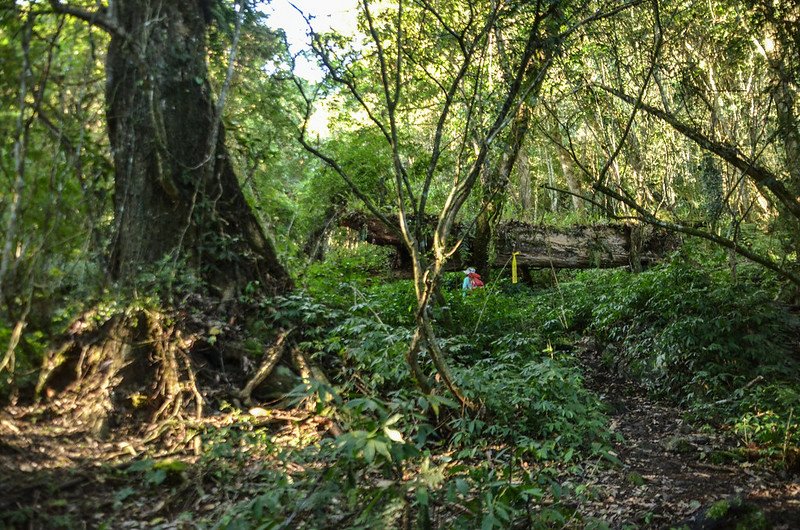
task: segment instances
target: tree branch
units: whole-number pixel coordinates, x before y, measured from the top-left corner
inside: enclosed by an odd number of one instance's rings
[[[600,183],[596,182],[593,186],[596,190],[627,205],[641,215],[640,220],[649,224],[677,232],[701,238],[713,242],[765,267],[800,287],[800,276],[779,266],[778,264],[766,257],[755,253],[741,246],[737,242],[699,229],[661,220],[656,217],[632,199]]]
[[[312,101],[306,93],[301,82],[297,77],[293,77],[293,81],[306,106],[304,119],[300,129],[298,140],[304,149],[322,161],[342,178],[354,194],[362,201],[369,211],[378,218],[391,230],[399,235],[397,228],[380,210],[350,177],[344,169],[335,160],[318,149],[309,143],[306,137],[307,125],[310,118],[312,105]]]
[[[117,35],[122,38],[127,38],[127,34],[123,28],[118,24],[116,20],[108,16],[104,9],[99,9],[96,11],[90,11],[76,7],[63,4],[60,0],[49,0],[50,5],[55,13],[72,16],[79,19],[87,22],[91,25],[102,29],[108,33]]]
[[[672,115],[644,103],[640,102],[637,107],[651,115],[660,119],[704,149],[715,154],[750,177],[760,190],[767,189],[790,213],[800,220],[800,202],[786,187],[774,173],[745,156],[734,146],[724,142],[715,141],[700,131],[680,121]],[[630,104],[634,104],[634,98],[627,94],[613,88],[598,83],[596,86]]]
[[[655,70],[658,58],[663,41],[660,22],[658,0],[653,0],[653,12],[655,27],[653,53],[651,63],[644,81],[633,105],[633,109],[629,117],[621,138],[617,145],[615,151],[611,154],[601,170],[597,180],[601,184],[604,182],[606,174],[618,156],[631,130],[637,111],[643,103],[643,99],[648,86]]]

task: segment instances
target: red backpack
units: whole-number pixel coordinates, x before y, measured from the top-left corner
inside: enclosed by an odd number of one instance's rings
[[[484,282],[481,279],[480,275],[477,273],[469,273],[468,276],[470,279],[470,286],[472,289],[482,287],[484,286]]]

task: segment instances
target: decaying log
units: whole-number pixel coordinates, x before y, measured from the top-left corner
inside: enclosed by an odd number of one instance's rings
[[[663,229],[635,224],[608,224],[566,227],[551,227],[512,221],[499,224],[495,231],[494,242],[495,256],[493,267],[500,268],[509,262],[513,253],[518,252],[517,259],[518,265],[534,268],[580,269],[630,266],[637,271],[641,265],[647,265],[661,260],[680,246],[681,238],[676,234]],[[401,238],[377,219],[357,213],[344,216],[339,224],[357,232],[361,240],[374,244],[394,247],[399,255],[394,264],[395,269],[400,272],[405,270],[409,261]],[[458,270],[469,264],[455,255],[447,265],[447,270]],[[463,226],[456,226],[453,234],[463,234]],[[469,248],[472,236],[465,234],[465,245]]]
[[[339,218],[339,226],[346,228],[357,234],[359,240],[381,246],[390,246],[395,248],[396,252],[392,267],[396,271],[403,271],[410,274],[412,270],[412,261],[409,253],[406,249],[398,228],[393,231],[377,218],[360,212],[353,212]],[[432,227],[428,232],[432,235],[435,219],[431,218],[428,224]],[[430,241],[424,247],[430,249]]]
[[[358,212],[353,212],[343,216],[339,220],[339,225],[350,229],[357,232],[362,240],[376,245],[389,246],[402,246],[403,242],[398,229],[393,231],[377,218]]]
[[[652,263],[663,259],[670,252],[678,248],[681,239],[668,231],[645,226],[625,224],[611,224],[557,228],[533,225],[513,221],[502,224],[496,231],[495,246],[497,256],[495,264],[501,266],[509,260],[513,252],[519,252],[517,258],[518,264],[536,268],[545,267],[577,269],[618,267]]]

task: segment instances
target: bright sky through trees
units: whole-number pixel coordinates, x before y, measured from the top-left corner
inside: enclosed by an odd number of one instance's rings
[[[353,34],[356,29],[356,0],[286,0],[273,0],[269,5],[265,6],[265,11],[270,15],[269,22],[272,27],[281,28],[285,31],[293,53],[308,47],[307,24],[297,9],[312,17],[312,24],[316,31],[325,31],[334,30],[347,35]],[[298,56],[296,73],[302,77],[312,81],[319,81],[323,75],[315,62]]]

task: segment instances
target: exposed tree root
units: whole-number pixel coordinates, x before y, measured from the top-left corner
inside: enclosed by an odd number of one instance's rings
[[[197,430],[192,428],[202,418],[205,404],[196,370],[208,360],[207,323],[149,309],[133,308],[101,318],[97,311],[87,312],[77,319],[62,339],[45,357],[36,391],[40,412],[65,419],[70,423],[98,436],[105,436],[117,426],[130,428],[147,443],[158,441],[169,447],[198,446]],[[241,398],[245,405],[251,406],[256,389],[270,385],[270,375],[281,360],[292,366],[311,392],[314,380],[329,385],[323,372],[314,366],[290,338],[296,328],[280,331],[274,343],[267,348],[260,367],[239,392],[235,389],[245,377],[244,372],[229,373],[233,380],[229,395]],[[342,432],[337,425],[328,428],[334,434]]]
[[[312,389],[312,382],[316,382],[331,388],[331,384],[321,369],[311,363],[305,353],[299,348],[296,347],[291,350],[292,361],[295,367],[300,374],[304,384],[310,393]],[[335,436],[340,436],[344,431],[336,422],[330,419],[328,423],[328,431]],[[313,410],[313,405],[307,401],[306,406],[308,410]]]
[[[261,384],[267,379],[283,356],[285,351],[286,341],[295,328],[291,328],[282,332],[276,341],[267,351],[264,356],[260,366],[256,372],[241,391],[239,395],[245,405],[251,405],[252,401],[251,397],[253,390]]]
[[[200,418],[203,410],[203,399],[198,387],[189,353],[196,336],[181,329],[172,316],[151,310],[133,309],[102,319],[94,312],[86,313],[74,323],[60,345],[54,348],[46,355],[37,388],[37,399],[48,398],[43,409],[59,416],[66,416],[87,425],[92,432],[101,436],[114,426],[133,419],[133,423],[146,430],[150,441],[171,431],[170,426],[180,425],[182,420],[189,417]]]
[[[181,421],[185,416],[187,410],[193,412],[195,419],[201,419],[203,410],[203,399],[198,387],[193,367],[188,352],[194,339],[184,340],[181,332],[172,325],[165,329],[162,325],[164,321],[163,315],[148,312],[148,338],[153,341],[151,359],[157,368],[154,389],[150,399],[154,398],[162,403],[151,417],[151,424],[158,426],[145,441],[150,441],[173,431],[175,426],[180,426],[180,438],[186,440],[186,432]]]

